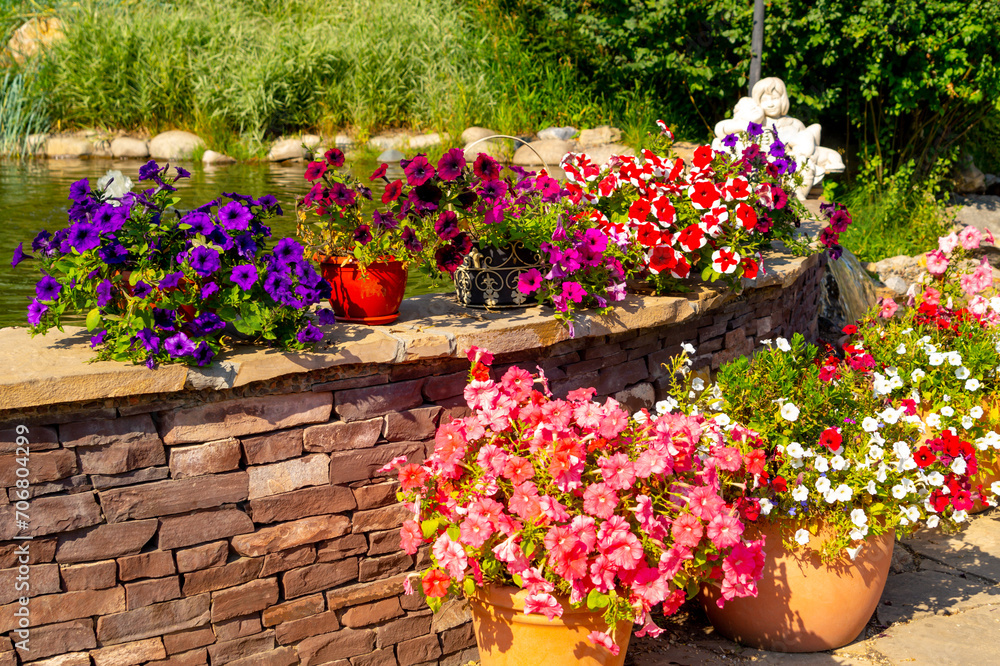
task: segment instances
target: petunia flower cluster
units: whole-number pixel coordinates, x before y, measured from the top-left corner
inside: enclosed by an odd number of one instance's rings
[[[151,161],[139,169],[139,181],[151,186],[139,192],[128,191],[122,172],[111,172],[95,191],[86,178],[70,186],[69,226],[54,233],[42,230],[32,242],[32,254],[25,253],[22,244],[15,253],[14,266],[27,257],[35,258],[43,271],[27,314],[33,335],[60,326],[67,315],[83,314],[99,359],[127,360],[153,367],[164,362],[208,365],[225,346],[223,335],[243,335],[288,349],[307,348],[324,336],[306,310],[329,296],[329,286],[303,257],[302,246],[292,239],[283,239],[270,249],[271,231],[266,221],[283,212],[273,195],[256,198],[232,192],[184,214],[173,212],[175,182],[190,175],[180,167],[171,178],[167,168]],[[332,323],[331,312],[319,310],[319,323]]]
[[[752,474],[723,475],[733,489],[744,483],[743,500],[757,502],[761,515],[793,526],[785,538],[803,545],[811,543],[811,530],[823,522],[832,527],[836,536],[825,548],[825,557],[856,556],[869,534],[882,534],[891,528],[906,533],[921,524],[953,528],[965,521],[975,498],[971,479],[978,467],[976,447],[966,434],[952,429],[926,429],[912,401],[893,402],[879,387],[879,374],[855,347],[846,359],[825,353],[796,334],[791,341],[779,338],[751,359],[741,358],[721,368],[715,385],[700,400],[710,416],[707,431],[717,438],[717,446],[730,445],[761,462]]]
[[[763,541],[743,538],[744,519],[736,504],[725,500],[718,469],[739,470],[750,464],[734,447],[704,451],[705,419],[697,416],[641,413],[633,418],[614,400],[594,401],[594,388],[573,390],[564,400],[551,396],[543,373],[536,376],[518,367],[509,367],[498,380],[491,375],[492,354],[475,348],[469,351],[472,367],[465,395],[471,413],[437,428],[434,452],[422,463],[397,461],[402,496],[414,512],[401,529],[401,546],[408,554],[430,545],[431,567],[423,574],[422,587],[433,609],[447,593],[469,593],[487,584],[515,585],[528,591],[525,612],[556,618],[568,604],[602,610],[610,628],[627,619],[642,627],[637,635],[661,633],[649,615],[656,606],[671,615],[703,581],[722,586],[724,600],[755,595],[763,560]],[[593,632],[589,640],[618,652],[609,632]]]

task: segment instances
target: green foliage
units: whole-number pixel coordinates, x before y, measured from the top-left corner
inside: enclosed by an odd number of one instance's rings
[[[953,223],[953,216],[947,213],[942,198],[945,192],[944,178],[951,166],[951,159],[940,159],[927,176],[917,176],[915,162],[911,160],[894,173],[890,174],[882,168],[878,157],[863,166],[852,187],[841,197],[851,212],[854,221],[848,231],[841,236],[841,244],[863,261],[875,261],[902,254],[913,256],[934,249],[940,236],[945,235]]]
[[[48,126],[41,98],[26,96],[24,88],[24,78],[22,74],[14,74],[8,70],[0,80],[0,155],[23,157],[29,155],[31,148],[28,144],[28,135],[44,132]]]
[[[970,131],[966,145],[966,150],[972,155],[974,164],[986,173],[1000,174],[1000,111],[995,110],[990,114],[981,123]]]

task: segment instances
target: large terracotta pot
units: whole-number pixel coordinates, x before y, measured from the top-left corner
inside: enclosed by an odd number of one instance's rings
[[[628,622],[619,623],[613,635],[620,650],[616,657],[606,648],[592,644],[586,639],[590,632],[608,630],[601,613],[596,613],[586,608],[574,609],[565,598],[558,598],[564,609],[562,617],[550,621],[543,615],[522,613],[527,592],[515,587],[487,587],[478,589],[469,599],[480,658],[480,666],[526,666],[535,664],[549,666],[619,666],[623,665],[633,626]]]
[[[726,602],[723,609],[718,608],[719,589],[712,585],[702,589],[701,601],[712,624],[725,636],[744,645],[780,652],[811,652],[839,648],[853,641],[867,624],[878,603],[887,579],[894,542],[894,530],[880,536],[870,536],[853,562],[847,557],[825,564],[819,554],[831,533],[822,528],[811,540],[809,546],[790,550],[782,544],[779,523],[772,522],[755,525],[758,532],[766,538],[765,551],[767,555],[757,597],[737,598]]]
[[[371,325],[389,324],[398,318],[399,308],[404,295],[407,279],[407,269],[401,261],[392,260],[371,263],[364,272],[351,257],[333,257],[319,256],[322,276],[330,283],[332,291],[330,303],[334,313],[340,321],[363,323]]]

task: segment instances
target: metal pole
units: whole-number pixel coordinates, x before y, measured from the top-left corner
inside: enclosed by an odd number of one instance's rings
[[[764,28],[764,0],[755,0],[754,5],[751,48],[751,57],[749,77],[748,94],[752,96],[752,92],[753,86],[761,79],[761,57],[763,48]]]

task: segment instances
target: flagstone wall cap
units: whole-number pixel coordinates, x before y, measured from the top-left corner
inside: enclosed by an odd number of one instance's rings
[[[174,393],[188,389],[227,389],[280,377],[341,366],[363,364],[396,364],[443,357],[463,357],[471,346],[482,347],[499,354],[546,347],[570,338],[569,332],[552,317],[551,309],[537,306],[521,310],[485,311],[460,307],[449,295],[431,294],[405,299],[395,325],[375,327],[339,323],[325,329],[326,339],[312,352],[288,353],[260,347],[238,347],[207,369],[167,364],[154,369],[117,362],[90,362],[94,354],[89,344],[89,334],[82,328],[65,326],[65,332],[51,331],[48,335],[32,337],[25,328],[0,328],[0,411],[137,395]],[[721,284],[717,287],[700,286],[683,296],[652,296],[630,295],[607,315],[585,313],[575,323],[576,339],[683,323],[732,300],[736,296]],[[745,283],[748,289],[792,285],[800,275],[817,264],[819,258],[772,254],[765,259],[767,274]]]

